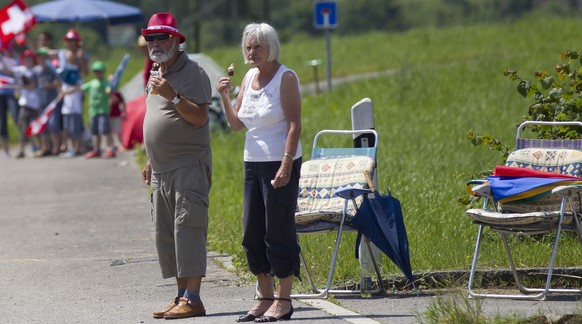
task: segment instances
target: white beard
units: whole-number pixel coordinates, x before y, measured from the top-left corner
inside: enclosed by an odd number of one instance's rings
[[[159,47],[157,48],[152,48],[149,53],[150,59],[157,63],[161,63],[169,61],[172,58],[176,52],[177,48],[177,46],[171,46],[169,50],[165,51]]]

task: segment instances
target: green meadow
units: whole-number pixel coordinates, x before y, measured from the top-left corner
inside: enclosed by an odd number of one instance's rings
[[[576,50],[581,39],[571,36],[582,27],[580,19],[547,18],[539,19],[532,17],[509,23],[438,29],[417,29],[402,33],[377,32],[355,37],[332,37],[332,68],[334,78],[379,71],[389,71],[385,76],[334,86],[332,91],[319,94],[304,94],[302,98],[302,140],[304,160],[309,160],[313,137],[321,129],[351,129],[350,107],[365,96],[373,100],[375,115],[375,127],[379,134],[378,181],[382,193],[388,189],[401,201],[409,240],[412,268],[415,273],[438,270],[470,268],[477,228],[463,212],[467,207],[457,200],[466,195],[465,182],[481,171],[488,170],[501,163],[501,153],[473,146],[465,136],[468,130],[491,134],[513,148],[516,127],[532,102],[516,93],[517,85],[502,74],[505,68],[518,70],[521,76],[531,80],[536,70],[552,70],[564,49]],[[245,132],[216,133],[211,137],[214,154],[209,249],[232,255],[238,269],[244,274],[247,266],[241,246],[242,184],[242,151]],[[325,58],[324,37],[316,39],[298,38],[282,45],[281,61],[296,70],[302,83],[313,82],[312,68],[306,64],[310,59]],[[311,268],[321,283],[326,276],[335,234],[300,235],[300,241]],[[551,239],[516,241],[518,265],[532,267],[546,266],[549,258]],[[359,277],[359,266],[353,255],[356,234],[349,233],[344,239],[334,285],[355,283]],[[489,234],[484,242],[485,248],[481,255],[481,264],[491,268],[508,268],[501,242]],[[243,65],[240,47],[212,51],[208,54],[225,67],[233,61],[237,67],[235,81],[239,83],[248,66]],[[575,266],[582,262],[582,252],[573,235],[562,240],[557,266]],[[400,275],[399,271],[385,255],[382,261],[383,274]],[[323,64],[318,73],[325,76]],[[325,80],[320,78],[320,85],[325,88]]]

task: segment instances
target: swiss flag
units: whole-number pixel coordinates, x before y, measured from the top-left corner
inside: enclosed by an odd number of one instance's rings
[[[0,10],[0,48],[5,48],[8,43],[15,38],[22,38],[24,34],[34,27],[36,23],[36,19],[31,11],[22,0],[13,0],[12,3]]]
[[[25,133],[28,136],[41,134],[45,129],[49,121],[50,116],[56,108],[59,99],[55,99],[46,107],[41,115],[32,121],[28,126]]]
[[[16,81],[14,78],[2,75],[0,75],[0,89],[7,88],[11,88],[15,86],[16,85]]]

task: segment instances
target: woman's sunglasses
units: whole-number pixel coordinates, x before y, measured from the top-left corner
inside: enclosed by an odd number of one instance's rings
[[[172,35],[167,33],[162,33],[158,34],[152,34],[144,36],[145,41],[148,43],[152,43],[157,40],[159,42],[164,42],[168,40],[168,39],[172,37]]]

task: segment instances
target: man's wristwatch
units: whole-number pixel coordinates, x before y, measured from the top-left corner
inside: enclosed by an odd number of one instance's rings
[[[171,99],[172,104],[176,105],[177,104],[179,103],[181,99],[181,95],[179,93]]]

